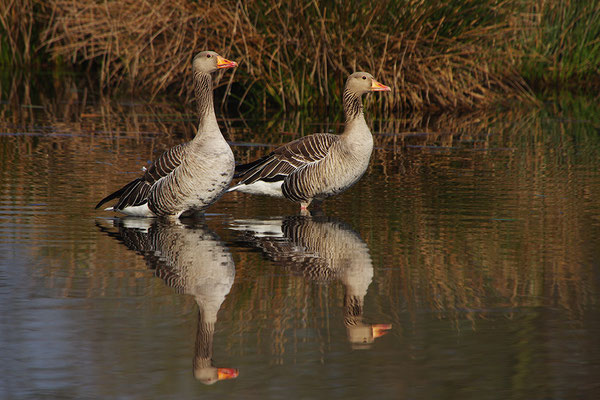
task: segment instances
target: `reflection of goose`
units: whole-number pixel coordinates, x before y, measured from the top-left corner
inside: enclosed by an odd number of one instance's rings
[[[262,194],[285,198],[301,204],[301,209],[306,209],[313,200],[320,201],[328,197],[342,192],[357,182],[367,169],[373,147],[373,138],[364,118],[362,100],[364,94],[373,91],[391,91],[389,87],[377,82],[372,75],[365,72],[356,72],[348,77],[343,94],[343,103],[346,122],[344,132],[340,135],[318,133],[295,140],[280,147],[264,157],[247,164],[236,166],[236,176],[241,178],[237,185],[229,189],[254,194]]]
[[[110,236],[115,236],[129,248],[143,255],[149,267],[155,270],[155,274],[179,292],[194,296],[199,308],[198,323],[194,362],[194,376],[205,384],[212,384],[219,380],[238,377],[238,369],[224,368],[217,368],[212,365],[212,351],[214,328],[220,307],[233,284],[235,275],[235,266],[229,250],[222,244],[214,233],[202,226],[188,226],[180,224],[165,224],[158,221],[134,219],[120,220],[118,233],[109,232]]]
[[[115,192],[102,199],[95,207],[99,208],[104,203],[118,198],[116,205],[107,209],[121,212],[128,215],[145,217],[162,216],[177,218],[184,212],[202,211],[217,200],[223,193],[233,177],[234,167],[234,158],[231,149],[221,134],[214,111],[212,78],[210,74],[218,69],[236,67],[237,63],[224,59],[215,52],[205,51],[196,55],[193,60],[193,67],[196,97],[200,121],[195,138],[191,141],[176,146],[163,153],[146,171],[142,177],[134,180]]]
[[[344,307],[344,322],[349,340],[355,348],[367,347],[378,337],[384,335],[392,326],[388,324],[364,324],[363,319],[364,298],[373,277],[373,267],[368,247],[358,234],[352,230],[344,223],[325,217],[296,216],[269,220],[237,220],[231,228],[244,232],[244,241],[262,250],[268,258],[292,272],[302,275],[308,279],[315,281],[328,282],[336,280],[341,281],[345,288]]]

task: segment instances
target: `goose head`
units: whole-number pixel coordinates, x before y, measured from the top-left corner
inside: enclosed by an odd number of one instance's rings
[[[348,77],[346,84],[346,90],[353,92],[360,96],[362,94],[374,91],[391,91],[391,88],[375,80],[375,78],[370,74],[366,72],[355,72]]]
[[[227,60],[214,51],[203,51],[196,55],[193,59],[193,68],[195,72],[210,73],[217,71],[218,69],[229,68],[237,67],[238,64],[234,61]]]
[[[239,370],[234,368],[218,368],[211,366],[207,366],[209,367],[199,368],[194,371],[195,378],[204,384],[211,385],[219,381],[224,380],[237,378],[239,374]]]
[[[347,337],[353,349],[368,349],[373,342],[378,338],[388,333],[392,328],[392,324],[367,324],[359,323],[353,326],[347,326]]]

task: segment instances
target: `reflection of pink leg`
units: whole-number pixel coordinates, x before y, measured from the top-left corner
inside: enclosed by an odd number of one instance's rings
[[[308,207],[310,204],[310,200],[307,202],[301,202],[300,207],[300,215],[307,216],[305,215],[309,215],[308,208]]]
[[[301,211],[303,210],[307,210],[308,207],[311,203],[312,199],[309,199],[309,200],[305,202],[301,202],[300,204],[301,208],[300,207]]]

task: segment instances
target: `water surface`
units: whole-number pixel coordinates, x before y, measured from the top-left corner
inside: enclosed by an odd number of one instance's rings
[[[176,225],[124,219],[93,209],[95,202],[141,173],[141,168],[164,149],[193,137],[194,109],[179,105],[87,98],[75,90],[52,98],[17,98],[0,105],[0,395],[9,399],[76,398],[249,398],[572,399],[595,398],[600,391],[600,134],[600,109],[592,99],[564,99],[535,106],[516,105],[508,110],[459,116],[396,115],[391,118],[371,120],[376,146],[368,173],[349,191],[324,203],[323,210],[312,216],[299,216],[297,206],[282,200],[229,193],[210,209],[205,219]],[[331,112],[328,119],[296,116],[270,120],[246,120],[231,112],[219,121],[240,162],[263,155],[273,146],[315,131],[339,132],[339,115]]]

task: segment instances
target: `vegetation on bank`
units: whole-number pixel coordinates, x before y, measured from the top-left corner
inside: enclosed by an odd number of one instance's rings
[[[596,92],[600,85],[600,1],[544,1],[538,0],[531,8],[531,13],[528,18],[526,28],[523,32],[523,56],[519,65],[520,74],[534,87],[550,86],[573,87],[580,87],[592,89]]]
[[[484,107],[510,97],[529,97],[529,87],[598,85],[600,78],[600,3],[591,1],[497,0],[454,0],[448,3],[429,0],[394,0],[346,2],[341,0],[284,0],[274,4],[257,0],[212,2],[199,0],[119,0],[100,2],[93,0],[13,0],[0,3],[0,64],[2,69],[73,70],[88,73],[101,89],[135,90],[155,96],[160,93],[171,93],[187,98],[191,96],[190,60],[195,52],[204,49],[214,49],[240,63],[240,69],[224,76],[227,92],[251,109],[263,109],[273,105],[284,109],[338,104],[345,76],[355,70],[367,70],[395,89],[392,94],[377,99],[383,109],[466,109]]]

